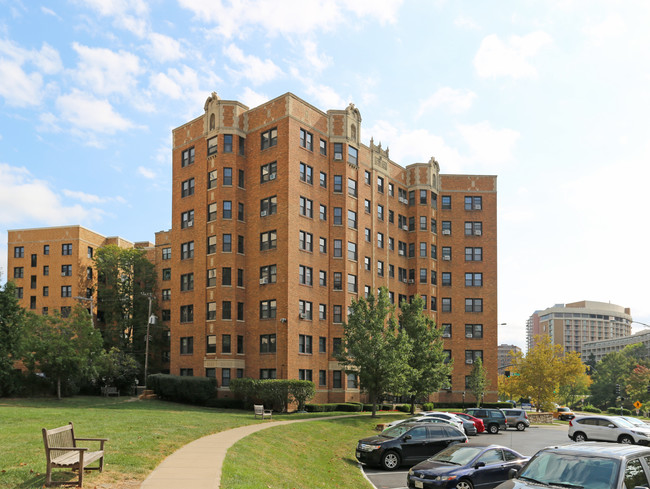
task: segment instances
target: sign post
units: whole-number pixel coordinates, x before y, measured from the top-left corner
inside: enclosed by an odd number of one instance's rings
[[[639,411],[642,405],[642,403],[641,403],[637,400],[634,404],[634,408],[635,406],[637,416],[639,415]]]

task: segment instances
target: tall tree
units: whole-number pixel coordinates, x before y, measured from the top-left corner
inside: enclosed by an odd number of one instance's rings
[[[25,311],[19,304],[13,282],[7,282],[4,287],[0,288],[0,396],[5,396],[13,394],[16,387],[11,380],[15,361],[20,359],[22,341],[25,318]]]
[[[372,407],[372,417],[376,416],[377,399],[385,393],[402,392],[407,382],[410,368],[407,362],[411,346],[410,338],[400,332],[394,317],[394,308],[389,301],[387,288],[382,287],[376,299],[371,293],[367,299],[352,300],[351,309],[347,322],[343,324],[344,334],[342,340],[342,349],[337,355],[338,360],[344,368],[346,373],[352,373],[358,376],[361,389],[368,393]]]
[[[519,397],[521,397],[519,389],[518,381],[519,375],[512,375],[512,374],[508,377],[501,375],[498,376],[498,393],[499,399],[503,401],[510,400],[515,400]]]
[[[473,366],[469,376],[468,382],[469,388],[476,400],[476,406],[479,407],[488,386],[487,372],[482,363],[482,359],[479,357],[473,362]]]
[[[94,376],[95,363],[102,353],[102,340],[100,332],[94,328],[88,311],[78,304],[68,318],[63,318],[59,315],[43,316],[30,315],[27,323],[27,327],[25,363],[32,372],[39,371],[56,384],[57,398],[61,400],[61,386],[64,381],[75,378],[80,379],[88,379]]]
[[[156,275],[154,265],[148,260],[144,251],[139,249],[124,249],[114,245],[108,245],[97,250],[94,257],[95,266],[98,274],[98,315],[101,321],[106,350],[116,346],[120,351],[134,355],[140,365],[144,365],[146,330],[148,319],[149,297],[154,295],[156,287]],[[154,343],[160,340],[162,345],[162,330],[154,327],[151,336]],[[151,374],[156,371],[155,367],[149,370]]]
[[[408,336],[412,346],[407,361],[409,367],[406,388],[406,394],[410,397],[411,415],[415,413],[415,401],[439,390],[447,381],[447,377],[451,374],[452,366],[445,363],[447,356],[444,351],[442,336],[442,331],[436,328],[435,322],[424,314],[423,309],[424,301],[418,294],[410,304],[404,300],[401,305],[401,312],[399,316],[399,323],[402,332]]]
[[[590,399],[593,404],[599,407],[615,406],[617,404],[615,386],[619,384],[621,397],[627,398],[626,388],[629,375],[637,365],[644,365],[648,361],[645,359],[646,349],[644,344],[641,343],[633,345],[629,345],[620,351],[607,354],[597,363],[592,376],[593,382],[590,389],[591,393]]]
[[[650,394],[647,389],[650,387],[650,370],[647,366],[641,365],[636,365],[633,371],[629,375],[625,386],[625,390],[632,402],[637,401],[647,404],[650,400]]]
[[[560,364],[558,394],[558,398],[563,405],[570,405],[574,404],[579,396],[587,394],[592,380],[586,371],[587,369],[585,364],[583,364],[579,353],[575,352],[565,352],[560,359]]]

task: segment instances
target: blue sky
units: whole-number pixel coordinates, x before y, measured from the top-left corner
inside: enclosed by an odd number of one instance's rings
[[[524,345],[526,319],[537,309],[585,299],[630,306],[634,319],[650,324],[647,247],[650,240],[648,218],[650,79],[650,4],[644,1],[567,0],[479,2],[467,1],[333,0],[231,1],[221,0],[65,0],[54,1],[0,0],[0,269],[6,269],[7,229],[80,224],[107,236],[119,235],[131,241],[154,240],[154,233],[171,227],[171,129],[202,114],[205,98],[214,90],[221,98],[238,100],[252,107],[290,91],[323,110],[345,108],[351,101],[362,111],[361,140],[367,145],[371,137],[389,146],[391,158],[403,166],[437,157],[443,173],[498,174],[499,208],[499,305],[500,341]]]

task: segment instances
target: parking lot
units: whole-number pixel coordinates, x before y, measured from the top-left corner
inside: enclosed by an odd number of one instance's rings
[[[572,443],[567,435],[568,425],[550,425],[548,426],[533,426],[521,432],[514,430],[501,431],[495,435],[484,433],[470,438],[469,445],[497,444],[511,448],[524,455],[532,456],[540,449],[552,445],[558,445]],[[366,476],[377,489],[406,489],[406,478],[409,467],[404,466],[397,470],[390,472],[375,468],[363,467]]]

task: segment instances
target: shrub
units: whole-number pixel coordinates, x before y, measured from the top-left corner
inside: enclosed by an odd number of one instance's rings
[[[212,378],[200,377],[191,377],[160,374],[148,375],[148,386],[162,399],[193,404],[204,405],[214,395],[216,388],[216,380]]]
[[[398,411],[406,413],[410,413],[410,405],[402,404],[403,405],[398,405],[396,408]]]
[[[611,415],[624,415],[628,416],[632,414],[630,410],[624,408],[622,409],[618,407],[608,407],[607,409],[607,413]]]
[[[434,403],[430,402],[428,402],[422,404],[422,410],[425,411],[433,411],[434,409]]]
[[[595,413],[601,413],[601,410],[591,405],[586,405],[581,408],[581,411]]]

